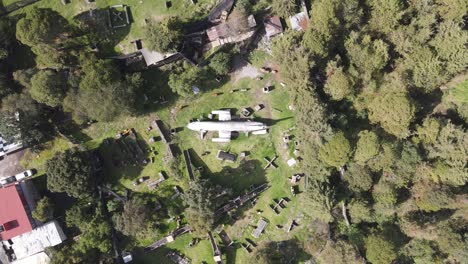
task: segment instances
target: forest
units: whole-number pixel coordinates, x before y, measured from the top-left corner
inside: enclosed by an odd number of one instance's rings
[[[302,151],[300,167],[308,179],[308,189],[302,195],[300,205],[313,224],[284,252],[305,251],[315,263],[466,263],[468,256],[468,165],[468,46],[468,3],[464,0],[311,0],[307,5],[310,18],[305,31],[286,30],[272,41],[269,57],[278,68],[290,98],[298,141]],[[46,142],[95,122],[111,122],[127,116],[136,117],[149,113],[142,95],[155,93],[158,89],[146,73],[127,69],[108,57],[114,53],[112,36],[104,34],[96,27],[77,17],[71,22],[54,9],[33,7],[24,13],[0,17],[0,135],[11,141],[20,133],[22,141],[38,154]],[[119,234],[129,238],[129,247],[140,245],[140,241],[161,234],[159,216],[151,214],[144,208],[153,200],[144,195],[132,198],[122,206],[114,203],[103,204],[93,197],[97,185],[109,181],[105,177],[93,178],[92,160],[82,145],[56,154],[46,163],[47,189],[51,192],[65,192],[76,200],[74,205],[66,210],[66,226],[82,235],[78,242],[53,249],[52,263],[112,263],[111,229],[113,224]],[[206,66],[200,67],[179,63],[165,68],[168,74],[160,80],[168,86],[177,100],[190,100],[193,95],[191,87],[212,81],[212,76],[229,74],[232,50],[218,53]],[[202,236],[215,225],[214,202],[215,186],[206,180],[199,180],[184,194],[185,208],[171,208],[171,218],[184,210],[189,223],[198,227],[195,236]],[[169,16],[155,24],[148,23],[144,31],[151,49],[163,52],[179,50],[185,32],[183,26],[190,18]],[[234,10],[244,16],[251,15],[260,16],[267,12],[286,18],[300,11],[300,3],[294,0],[236,0]],[[285,259],[272,240],[251,257],[261,263],[300,263],[293,257]],[[35,213],[37,219],[52,219],[50,200],[44,197]],[[100,43],[101,51],[95,52],[93,43]]]

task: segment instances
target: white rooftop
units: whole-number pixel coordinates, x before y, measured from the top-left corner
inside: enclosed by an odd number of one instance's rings
[[[50,263],[50,259],[48,255],[44,252],[40,252],[40,253],[12,262],[12,264],[48,264]]]
[[[45,248],[57,245],[63,242],[66,238],[66,237],[58,223],[55,221],[51,221],[41,226],[36,228],[31,231],[15,237],[11,239],[13,243],[12,248],[18,260],[20,260],[44,251]]]

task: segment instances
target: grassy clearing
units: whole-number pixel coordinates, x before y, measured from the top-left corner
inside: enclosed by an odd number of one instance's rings
[[[148,143],[149,138],[158,135],[155,130],[146,133],[150,120],[157,117],[170,127],[184,128],[190,119],[204,117],[213,110],[223,108],[239,110],[244,107],[252,107],[257,104],[264,104],[265,108],[254,114],[254,118],[270,124],[270,133],[266,135],[242,135],[228,144],[212,143],[210,138],[217,135],[209,134],[207,140],[201,140],[198,133],[185,129],[175,135],[174,142],[182,149],[193,149],[193,153],[197,155],[194,159],[194,165],[205,167],[204,175],[211,177],[215,183],[232,188],[234,193],[242,194],[252,185],[268,182],[271,187],[261,195],[255,206],[242,208],[237,214],[238,222],[224,226],[231,238],[240,242],[245,242],[245,238],[250,238],[257,243],[267,240],[288,240],[292,235],[283,231],[293,218],[302,217],[299,199],[291,196],[290,185],[287,180],[296,171],[285,164],[291,156],[291,148],[283,146],[282,135],[294,125],[293,113],[288,110],[289,97],[286,89],[278,85],[272,76],[268,75],[261,82],[247,78],[241,79],[235,83],[229,82],[216,89],[202,94],[192,99],[182,99],[147,114],[136,117],[122,117],[113,122],[96,123],[81,131],[89,139],[82,144],[88,149],[100,148],[105,160],[105,174],[113,183],[116,190],[125,188],[154,195],[167,203],[181,203],[180,199],[173,201],[169,200],[173,186],[177,185],[186,188],[188,181],[188,175],[172,175],[154,191],[149,191],[144,183],[134,187],[131,182],[142,176],[149,176],[153,179],[159,178],[158,171],[168,171],[164,158],[166,154],[166,146],[160,141]],[[114,137],[117,132],[128,128],[134,128],[140,141],[149,148],[153,148],[156,154],[147,154],[155,158],[155,162],[144,166],[140,165],[117,168],[112,162],[114,146],[101,146],[104,139]],[[165,255],[170,248],[177,249],[197,264],[203,260],[212,263],[211,249],[206,239],[192,249],[186,247],[191,238],[189,234],[170,244],[167,248],[159,249],[150,254],[141,254],[138,258],[138,263],[153,263],[156,259],[160,263],[166,263]],[[45,162],[57,151],[61,151],[72,146],[66,140],[59,138],[46,144],[46,149],[36,157],[31,154],[26,155],[23,161],[25,165],[43,170]],[[225,163],[216,159],[216,152],[221,149],[229,151],[238,155],[243,151],[250,153],[244,161],[239,159],[234,163]],[[235,247],[231,250],[229,263],[247,263],[252,256],[246,253],[241,248]],[[265,232],[259,239],[255,239],[250,235],[260,217],[266,218],[270,222]],[[277,216],[269,206],[274,200],[289,197],[292,201]],[[279,165],[278,169],[262,170],[265,164],[264,157],[272,158],[275,154],[279,156],[275,163]],[[267,83],[276,87],[271,94],[262,94],[261,88]],[[143,246],[149,244],[151,240],[145,240],[138,243]],[[206,150],[211,154],[200,157]],[[276,225],[283,225],[284,229],[278,229]],[[249,89],[244,92],[239,90],[245,88]],[[262,211],[259,216],[257,210]]]
[[[50,8],[58,12],[73,24],[74,22],[74,17],[91,9],[106,9],[111,6],[118,5],[126,5],[130,7],[132,22],[130,26],[116,30],[115,38],[120,40],[115,47],[116,51],[126,54],[135,51],[134,45],[129,42],[138,39],[145,39],[144,32],[144,28],[146,25],[145,20],[153,20],[157,21],[161,19],[165,16],[176,16],[183,20],[196,19],[201,18],[208,13],[215,4],[215,0],[199,0],[194,6],[190,1],[184,0],[171,0],[172,6],[168,10],[165,6],[166,1],[136,0],[129,0],[125,1],[119,0],[100,0],[89,4],[84,0],[72,0],[68,5],[63,5],[60,0],[43,0],[36,3],[13,12],[12,15],[21,14],[34,7],[46,8]],[[4,0],[4,3],[10,1],[15,0]]]

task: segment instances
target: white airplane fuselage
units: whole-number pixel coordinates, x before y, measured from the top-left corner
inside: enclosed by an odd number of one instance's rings
[[[259,131],[267,129],[266,125],[260,122],[240,121],[198,121],[189,123],[187,127],[191,130],[198,131],[219,131],[234,132],[232,131],[241,132],[252,132]]]

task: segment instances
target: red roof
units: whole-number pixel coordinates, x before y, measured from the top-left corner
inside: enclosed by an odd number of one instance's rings
[[[0,240],[7,240],[32,230],[32,226],[29,219],[24,207],[22,200],[17,190],[17,185],[13,185],[5,188],[0,188],[0,225],[4,225],[3,226],[5,230],[2,232],[0,232]]]

